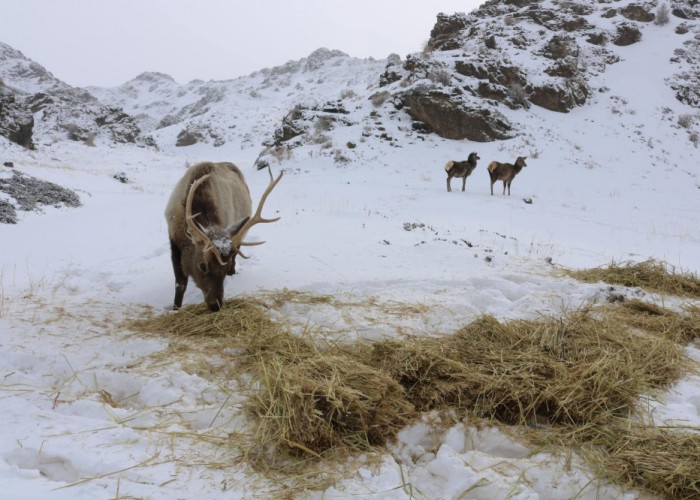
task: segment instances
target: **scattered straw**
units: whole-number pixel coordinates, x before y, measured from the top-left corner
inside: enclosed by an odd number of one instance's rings
[[[290,463],[319,463],[385,444],[422,412],[451,410],[453,414],[488,420],[495,424],[520,425],[538,434],[540,441],[552,447],[565,440],[586,457],[599,473],[625,485],[652,490],[666,496],[683,497],[697,491],[700,468],[697,458],[697,437],[631,424],[640,396],[669,386],[691,368],[682,345],[699,336],[699,311],[690,307],[685,315],[637,300],[573,312],[558,318],[501,322],[490,316],[481,317],[452,334],[439,337],[412,337],[374,342],[322,345],[307,331],[295,335],[287,325],[269,319],[267,308],[281,308],[287,300],[332,307],[336,299],[323,295],[317,300],[285,290],[281,297],[241,298],[227,302],[218,313],[211,313],[202,305],[129,324],[134,329],[165,335],[179,343],[185,354],[188,348],[217,359],[209,368],[210,376],[230,377],[231,364],[247,375],[242,382],[250,396],[247,408],[254,424],[243,454],[260,468],[281,466],[276,471],[300,471],[286,466]],[[652,469],[656,460],[668,469]],[[621,421],[627,422],[626,433],[619,431]]]
[[[569,448],[574,447],[600,477],[605,477],[617,484],[630,488],[642,489],[654,492],[665,498],[692,499],[700,498],[700,434],[696,433],[673,431],[652,426],[632,425],[625,419],[605,425],[590,425],[572,429],[559,429],[541,432],[530,437],[542,444],[551,446],[555,443]]]
[[[677,272],[676,268],[655,260],[648,260],[637,263],[632,262],[618,263],[613,262],[609,266],[582,270],[566,271],[569,275],[578,280],[589,283],[602,282],[617,285],[642,288],[652,292],[664,294],[695,298],[700,298],[700,278],[694,273]]]

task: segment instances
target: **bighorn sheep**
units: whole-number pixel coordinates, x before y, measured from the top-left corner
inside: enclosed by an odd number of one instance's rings
[[[508,194],[510,197],[510,186],[515,176],[521,171],[523,167],[527,166],[525,162],[526,157],[518,157],[515,162],[515,164],[501,163],[494,161],[487,166],[490,177],[491,185],[491,195],[493,195],[493,186],[497,180],[503,181],[503,193],[505,196],[506,185],[508,189]]]
[[[244,242],[245,235],[254,224],[275,222],[280,218],[266,219],[261,217],[261,212],[267,197],[281,179],[282,173],[274,180],[270,170],[270,182],[262,196],[255,213],[251,216],[252,203],[248,187],[241,171],[233,163],[223,162],[219,163],[203,162],[190,167],[174,188],[165,211],[171,248],[171,255],[176,284],[174,309],[180,308],[190,275],[203,293],[205,302],[211,311],[218,311],[223,304],[224,278],[235,273],[235,255],[248,258],[240,252],[240,246],[260,244],[264,242]]]
[[[467,161],[448,161],[444,167],[447,174],[447,191],[451,193],[451,180],[453,177],[462,178],[463,182],[462,191],[465,191],[466,180],[475,168],[478,160],[480,159],[476,152],[472,152],[468,157]]]

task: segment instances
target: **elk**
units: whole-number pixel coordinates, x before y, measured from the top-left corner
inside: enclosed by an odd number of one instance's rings
[[[248,187],[242,173],[235,164],[227,162],[203,162],[190,167],[176,185],[170,197],[165,211],[171,248],[171,256],[176,285],[173,310],[181,307],[189,276],[193,278],[197,286],[203,293],[205,302],[211,311],[218,311],[223,304],[224,278],[235,273],[235,255],[247,258],[240,250],[241,246],[259,245],[265,242],[247,242],[243,241],[251,227],[259,223],[269,223],[277,221],[279,217],[272,219],[262,218],[261,212],[267,197],[281,179],[283,173],[274,179],[270,170],[270,182],[263,194],[255,212],[252,216],[252,203]]]
[[[466,179],[472,173],[476,166],[477,162],[480,158],[476,152],[472,152],[466,161],[448,161],[445,165],[445,170],[447,173],[447,191],[451,193],[451,181],[453,177],[462,178],[463,182],[462,191],[465,191]]]
[[[510,197],[510,186],[515,176],[521,171],[523,167],[527,166],[525,162],[526,157],[518,157],[515,162],[515,164],[502,163],[494,161],[489,164],[487,168],[490,176],[491,186],[491,195],[493,195],[493,186],[497,180],[503,181],[503,193],[505,196],[506,185],[508,189],[508,194]]]

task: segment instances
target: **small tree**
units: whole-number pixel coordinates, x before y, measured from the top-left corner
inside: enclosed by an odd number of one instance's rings
[[[670,10],[667,3],[663,2],[657,9],[656,12],[656,16],[654,22],[657,25],[662,26],[668,24],[670,20],[670,15],[669,17]]]

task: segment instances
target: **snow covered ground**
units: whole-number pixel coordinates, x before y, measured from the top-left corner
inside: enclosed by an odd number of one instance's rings
[[[535,107],[518,115],[524,130],[513,140],[481,144],[414,134],[406,116],[378,116],[397,147],[375,136],[361,138],[369,102],[362,96],[350,116],[359,126],[333,130],[334,149],[354,141],[350,164],[338,164],[327,150],[312,144],[294,150],[291,159],[272,163],[273,171],[285,170],[285,176],[266,204],[265,215],[282,217],[278,223],[254,227],[252,237],[265,240],[226,282],[226,297],[285,289],[421,306],[421,314],[397,316],[387,312],[304,304],[284,304],[279,312],[315,327],[320,335],[376,339],[408,332],[432,334],[451,331],[485,313],[504,319],[556,314],[605,297],[603,284],[582,284],[557,272],[560,267],[590,267],[621,260],[657,258],[686,271],[700,272],[700,182],[696,148],[676,121],[686,111],[663,81],[674,71],[667,63],[676,36],[671,28],[649,27],[659,31],[652,51],[645,43],[617,49],[625,62],[610,67],[597,83],[608,90],[569,114],[557,114]],[[27,151],[0,138],[0,158],[14,161],[14,169],[74,189],[83,201],[80,208],[46,208],[42,213],[22,212],[18,225],[0,225],[0,415],[0,495],[15,499],[182,498],[241,498],[277,496],[278,489],[240,460],[233,436],[244,430],[243,395],[191,373],[181,359],[162,358],[169,339],[136,334],[121,327],[120,322],[172,305],[174,286],[163,210],[170,191],[188,164],[203,160],[234,161],[244,170],[255,203],[268,182],[267,172],[252,168],[259,152],[242,133],[219,148],[206,144],[160,150],[97,143],[97,147],[46,138],[36,151]],[[459,424],[442,433],[428,418],[402,431],[377,465],[358,465],[331,489],[306,493],[309,498],[640,498],[640,494],[592,480],[585,464],[526,449],[495,428],[476,429]],[[690,375],[658,400],[655,418],[700,428],[700,377]],[[501,195],[500,181],[491,197],[486,166],[492,160],[513,162],[518,155],[528,156],[528,166],[514,179],[511,197]],[[443,165],[449,159],[465,159],[472,150],[482,158],[462,193],[453,179],[453,192],[446,193]],[[380,65],[372,61],[364,67],[353,63],[353,79],[364,86]],[[323,84],[327,96],[337,96],[345,87],[341,72]],[[240,131],[255,131],[260,125],[251,109],[241,114]],[[263,94],[271,109],[286,109],[285,95],[270,90]],[[185,297],[186,305],[202,302],[201,292],[192,283]],[[690,346],[687,353],[700,364],[700,349]],[[112,176],[124,171],[130,182],[120,183]],[[0,166],[0,176],[11,176],[11,169]]]

